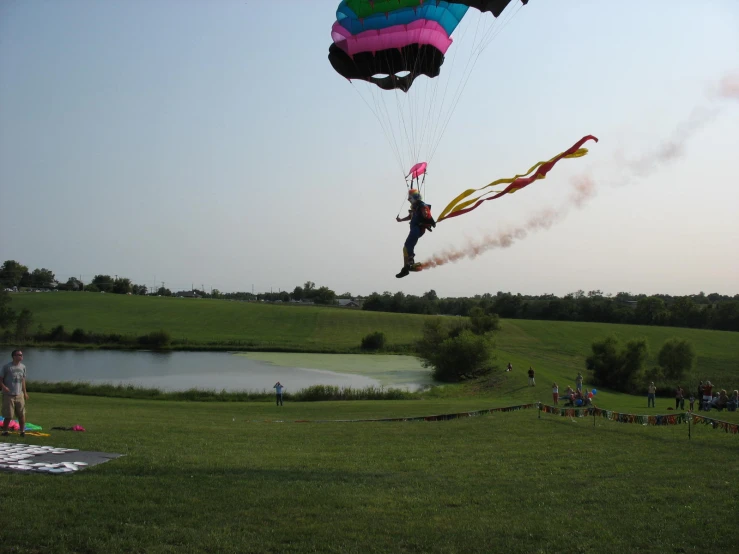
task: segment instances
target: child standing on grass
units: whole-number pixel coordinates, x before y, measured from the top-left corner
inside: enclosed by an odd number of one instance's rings
[[[694,405],[695,397],[692,393],[689,398],[689,410],[692,412],[694,409]]]
[[[558,387],[557,382],[553,383],[552,393],[553,397],[553,403],[554,405],[558,405],[558,398],[559,396],[558,391]]]

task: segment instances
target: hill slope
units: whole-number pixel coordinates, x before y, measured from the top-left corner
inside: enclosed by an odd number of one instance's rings
[[[219,300],[129,296],[91,293],[23,293],[13,295],[11,305],[16,311],[26,307],[33,312],[34,327],[40,323],[48,329],[60,324],[70,331],[77,327],[90,331],[138,335],[161,329],[168,330],[175,339],[186,340],[194,344],[249,345],[255,348],[275,348],[295,350],[346,351],[357,348],[364,336],[375,331],[384,331],[391,346],[411,344],[420,334],[426,316],[362,311],[329,307],[261,304]],[[513,363],[516,376],[532,366],[536,369],[538,387],[545,387],[556,381],[563,387],[573,382],[578,371],[582,371],[592,342],[614,333],[623,340],[645,336],[651,348],[650,364],[656,364],[656,355],[664,341],[675,336],[688,339],[695,347],[698,357],[696,369],[682,381],[692,390],[699,380],[708,378],[730,390],[739,387],[739,334],[721,331],[592,323],[519,320],[502,320],[502,329],[496,336],[500,364]],[[521,383],[517,378],[510,383]]]

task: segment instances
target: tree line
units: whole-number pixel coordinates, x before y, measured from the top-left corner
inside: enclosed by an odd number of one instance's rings
[[[614,296],[598,290],[586,293],[582,290],[559,297],[552,294],[538,295],[524,295],[507,292],[488,293],[471,297],[439,298],[433,289],[420,296],[386,292],[380,294],[374,293],[363,300],[363,310],[437,315],[453,315],[468,316],[473,308],[480,308],[487,314],[497,314],[500,318],[511,319],[550,320],[632,324],[697,328],[733,331],[739,331],[739,294],[732,296],[715,293],[680,296],[632,294],[627,292],[620,292]]]
[[[327,286],[317,287],[311,280],[289,291],[262,293],[239,292],[223,293],[214,288],[209,292],[197,289],[189,291],[201,297],[248,301],[289,302],[309,302],[326,305],[334,304],[340,299],[357,299],[363,310],[416,314],[469,316],[473,309],[479,308],[487,315],[497,314],[500,318],[615,323],[683,327],[735,331],[739,331],[739,294],[730,296],[717,293],[674,296],[664,294],[650,295],[620,292],[615,295],[605,294],[599,290],[586,291],[581,290],[559,297],[552,294],[526,295],[498,291],[495,295],[488,293],[471,297],[454,297],[440,298],[433,289],[420,295],[407,295],[402,292],[374,292],[365,298],[355,297],[349,293],[337,294]],[[53,272],[45,268],[32,270],[13,260],[7,260],[0,268],[0,285],[4,288],[53,288],[57,290],[103,292],[123,294],[173,296],[173,292],[163,286],[154,290],[123,277],[98,274],[87,284],[72,276],[64,283],[57,282]]]

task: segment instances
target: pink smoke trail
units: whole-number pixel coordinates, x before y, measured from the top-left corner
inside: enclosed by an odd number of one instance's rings
[[[535,214],[523,224],[506,229],[494,234],[488,234],[476,241],[471,239],[465,247],[445,249],[422,262],[423,270],[428,269],[465,259],[473,259],[489,250],[508,248],[514,245],[517,241],[524,240],[532,232],[547,230],[566,217],[567,213],[571,208],[582,209],[597,192],[596,181],[590,175],[584,174],[572,178],[572,190],[567,203],[558,208],[546,208]],[[685,120],[679,123],[670,137],[658,143],[654,149],[640,157],[631,160],[625,159],[621,153],[615,153],[613,161],[622,173],[620,182],[625,183],[636,177],[644,177],[653,173],[666,164],[672,163],[685,156],[685,144],[719,114],[722,106],[716,104],[716,100],[739,100],[739,72],[727,75],[720,80],[710,105],[695,108]]]
[[[494,234],[489,234],[478,240],[470,240],[466,246],[458,249],[448,249],[434,255],[429,259],[422,262],[423,269],[428,269],[466,258],[473,259],[490,250],[508,248],[514,245],[518,241],[525,239],[532,232],[547,230],[564,218],[569,210],[570,204],[581,209],[595,193],[596,189],[595,181],[589,175],[581,175],[574,178],[572,182],[572,192],[569,199],[569,203],[557,209],[553,208],[546,208],[532,215],[524,224],[506,229]]]

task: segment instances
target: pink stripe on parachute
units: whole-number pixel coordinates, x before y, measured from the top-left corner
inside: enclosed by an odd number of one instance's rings
[[[417,178],[426,172],[427,164],[426,162],[421,162],[416,164],[411,168],[409,173],[407,177],[409,176],[413,178]]]
[[[367,30],[352,36],[337,20],[332,27],[332,38],[335,44],[350,56],[362,52],[376,52],[382,50],[394,48],[401,48],[413,44],[434,46],[444,54],[453,42],[441,25],[432,20],[420,19],[405,25],[397,25],[377,30]]]

